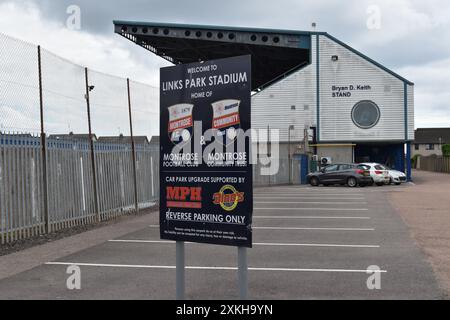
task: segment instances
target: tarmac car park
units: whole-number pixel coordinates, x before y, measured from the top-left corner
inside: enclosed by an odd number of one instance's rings
[[[443,296],[425,255],[411,238],[410,232],[389,199],[394,194],[402,195],[398,187],[349,189],[339,187],[321,188],[306,186],[277,186],[273,187],[256,188],[254,215],[254,248],[248,251],[249,298],[254,300],[315,299],[439,299]],[[175,299],[175,260],[176,246],[174,242],[161,240],[158,214],[150,212],[80,234],[43,244],[15,254],[0,257],[0,299],[121,299]],[[186,245],[186,299],[236,299],[238,295],[236,279],[236,248],[190,243]],[[66,285],[70,275],[66,270],[75,265],[81,269],[81,290],[69,290]],[[379,266],[380,289],[369,289],[367,283],[374,274],[368,270],[370,266]],[[414,190],[413,184],[399,187],[404,190]]]

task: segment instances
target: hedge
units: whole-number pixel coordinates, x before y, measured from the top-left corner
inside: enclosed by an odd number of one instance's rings
[[[442,146],[442,151],[444,156],[446,156],[450,157],[450,144],[446,144]]]

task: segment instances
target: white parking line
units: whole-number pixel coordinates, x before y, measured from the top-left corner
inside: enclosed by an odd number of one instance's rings
[[[380,246],[378,245],[356,245],[336,244],[314,244],[294,243],[255,243],[252,245],[259,246],[290,246],[311,247],[332,247],[353,248],[380,248]]]
[[[253,229],[262,230],[284,230],[288,231],[291,230],[295,230],[310,231],[308,230],[315,231],[375,231],[375,229],[373,228],[318,228],[298,227],[253,227]]]
[[[365,191],[361,189],[353,188],[299,188],[290,188],[274,187],[270,187],[268,188],[255,188],[255,191],[260,192],[265,192],[276,191],[274,192],[281,191],[303,192],[327,192],[348,193],[364,193]]]
[[[294,231],[298,230],[299,231],[375,231],[375,228],[334,228],[330,227],[330,228],[323,227],[323,228],[301,227],[253,227],[254,230],[283,230],[287,231],[291,230]],[[149,228],[158,228],[159,230],[160,226],[158,225],[150,225]]]
[[[317,202],[309,201],[292,201],[294,202],[288,201],[255,201],[255,204],[330,204],[337,205],[335,204],[344,205],[350,205],[348,204],[354,205],[358,204],[359,205],[366,205],[369,203],[365,202],[336,202],[330,201],[332,202],[320,201],[315,201]]]
[[[259,187],[255,187],[255,190],[262,191],[273,189],[274,190],[290,190],[308,192],[314,192],[320,190],[325,190],[333,192],[335,191],[338,192],[344,192],[348,191],[357,192],[364,192],[364,190],[356,188],[340,187],[335,188],[327,187],[329,188],[321,187],[312,187],[305,185],[305,187],[301,187],[281,186],[275,186],[271,185],[273,186]]]
[[[253,216],[254,219],[348,219],[365,220],[369,220],[372,218],[368,217],[339,217],[321,216]]]
[[[331,244],[321,244],[309,243],[311,244],[305,243],[253,243],[254,246],[285,246],[290,247],[294,246],[307,247],[333,247],[356,248],[380,248],[380,245],[363,245]],[[107,242],[118,243],[135,243],[158,244],[166,244],[173,245],[177,242],[173,241],[153,240],[110,240]],[[189,244],[196,244],[198,243],[186,242],[184,243]]]
[[[291,193],[256,193],[253,195],[258,196],[278,196],[276,195],[283,196],[295,196],[314,197],[323,197],[330,196],[335,197],[339,196],[348,197],[357,197],[361,198],[365,197],[363,195],[345,194],[325,194],[319,193],[311,194],[299,193],[295,193],[289,194]]]
[[[346,273],[381,273],[387,273],[387,270],[370,270],[370,271],[362,269],[333,269],[289,268],[269,268],[249,267],[248,270],[251,271],[261,271],[284,272],[323,272]],[[168,269],[172,270],[176,269],[176,266],[141,265],[108,264],[88,263],[64,262],[47,262],[46,265],[65,266],[71,266],[73,265],[81,267],[83,266],[88,267],[96,267],[119,268],[149,269]],[[185,268],[188,270],[215,270],[232,271],[236,271],[239,269],[236,267],[214,267],[192,266],[186,266]]]
[[[254,210],[284,210],[303,211],[367,211],[370,209],[364,208],[301,208],[295,207],[297,208],[254,208]]]
[[[158,244],[173,244],[177,243],[173,241],[159,240],[108,240],[108,242],[127,243],[141,243]],[[187,244],[191,242],[185,242]]]
[[[261,199],[267,200],[274,199],[279,200],[283,199],[290,200],[321,200],[319,201],[328,200],[339,200],[343,201],[344,200],[350,202],[354,200],[355,201],[364,201],[367,199],[365,198],[357,198],[337,197],[302,197],[294,196],[290,197],[286,196],[254,196],[255,201],[256,200]]]
[[[360,201],[365,202],[368,200],[365,198],[350,198],[341,196],[335,197],[313,197],[293,196],[255,196],[253,197],[255,201],[260,200],[268,200],[266,201],[279,200],[296,201],[296,200],[300,201],[304,201],[308,200],[313,201],[322,201],[326,200],[335,201]]]
[[[352,199],[353,198],[360,199],[364,199],[366,198],[362,196],[348,195],[309,195],[299,194],[295,194],[289,195],[291,194],[280,193],[282,194],[264,194],[266,195],[258,194],[254,194],[254,197],[293,197],[312,198],[327,198],[325,197],[339,198],[343,197]]]

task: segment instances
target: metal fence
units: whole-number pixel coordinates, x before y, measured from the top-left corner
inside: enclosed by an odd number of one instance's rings
[[[0,34],[0,151],[0,231],[2,244],[69,227],[106,220],[153,205],[158,198],[159,178],[159,146],[149,143],[152,136],[158,133],[159,88],[91,70],[64,59],[37,46]]]
[[[0,235],[2,244],[76,226],[99,222],[154,205],[159,196],[159,142],[153,144],[148,141],[159,132],[159,89],[145,84],[91,70],[76,64],[34,45],[0,34],[0,177]],[[271,176],[261,176],[261,164],[254,165],[254,185],[258,186],[297,183],[300,167],[297,159],[281,159],[278,174]]]
[[[440,156],[432,156],[424,157],[420,156],[417,161],[416,168],[420,170],[445,173],[450,173],[450,157]]]
[[[98,170],[99,212],[96,211],[92,170],[89,143],[76,141],[63,141],[49,138],[46,142],[47,155],[48,229],[53,231],[82,224],[89,224],[101,220],[106,220],[135,210],[135,196],[132,151],[130,147],[116,144],[95,143],[95,159]],[[0,209],[2,242],[9,242],[40,234],[47,231],[44,195],[44,181],[42,173],[42,146],[40,137],[22,137],[15,135],[1,135],[0,140]],[[137,181],[139,197],[138,204],[141,209],[152,206],[157,198],[158,191],[157,160],[159,156],[157,148],[146,145],[137,145],[138,170]]]

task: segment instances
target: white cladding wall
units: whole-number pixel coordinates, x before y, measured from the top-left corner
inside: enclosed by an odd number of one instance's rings
[[[305,126],[313,126],[316,122],[316,63],[315,45],[312,51],[312,63],[304,68],[275,83],[252,97],[252,128],[267,130],[268,126],[272,129],[280,129],[280,141],[288,141],[288,130],[289,126],[293,125],[295,130],[291,131],[291,141],[303,141]],[[292,110],[292,106],[295,106],[295,110]]]
[[[405,140],[404,82],[355,53],[329,38],[325,36],[319,36],[320,74],[320,129],[320,141],[343,142],[398,140]],[[352,110],[356,103],[363,100],[370,100],[377,104],[381,113],[380,120],[375,127],[368,129],[361,129],[353,123],[351,115]],[[339,90],[333,90],[333,86],[343,88],[344,97],[333,97],[333,94],[337,94]],[[338,61],[332,61],[332,56],[338,56]],[[413,124],[410,129],[413,135]]]
[[[312,53],[312,63],[306,67],[275,83],[252,97],[252,128],[267,130],[268,126],[273,129],[280,129],[280,141],[288,141],[288,127],[293,124],[296,129],[290,133],[292,141],[302,141],[305,127],[315,126],[317,122],[317,88],[316,75],[317,65],[316,39],[319,38],[320,98],[319,116],[320,125],[319,132],[321,141],[336,142],[380,141],[405,140],[404,82],[355,53],[329,38],[322,35],[312,37],[311,49]],[[352,122],[351,112],[355,104],[362,100],[371,100],[379,106],[381,114],[380,120],[376,126],[370,129],[361,129]],[[408,84],[408,139],[414,140],[414,86]],[[370,90],[351,90],[351,97],[333,97],[333,86],[349,87],[370,86]],[[337,55],[339,59],[336,63],[331,60],[333,55]],[[291,106],[295,106],[295,110],[291,110]]]

